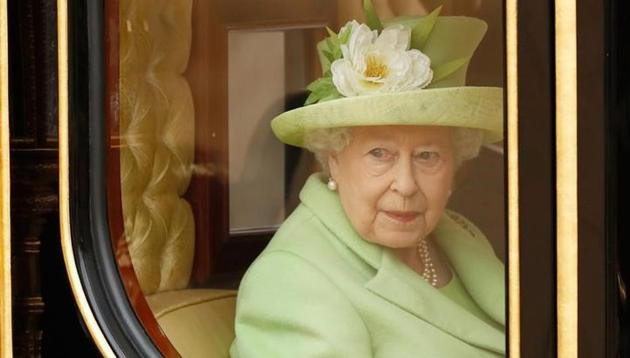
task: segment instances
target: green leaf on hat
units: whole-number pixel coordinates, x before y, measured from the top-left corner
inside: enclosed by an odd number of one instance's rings
[[[306,101],[305,100],[305,105],[313,104],[313,103],[325,101],[342,97],[332,81],[332,77],[322,77],[312,82],[307,86],[307,90],[311,92]]]
[[[324,73],[329,70],[330,66],[334,61],[343,57],[343,54],[341,49],[341,45],[347,43],[351,30],[347,27],[342,34],[342,38],[328,27],[325,27],[329,35],[324,41],[320,42],[317,46],[320,56],[320,60],[322,63],[322,69]]]
[[[310,83],[306,88],[308,90],[312,92],[317,92],[326,87],[330,85],[332,85],[332,78],[330,77],[322,77]]]
[[[326,29],[328,33],[331,38],[335,39],[337,38],[337,34],[327,26],[326,25]]]
[[[317,102],[319,99],[318,95],[315,93],[311,93],[306,100],[304,104],[305,105],[309,105]]]
[[[322,65],[322,71],[324,72],[328,71],[332,62],[341,57],[341,51],[337,39],[332,39],[329,37],[317,44],[317,49],[320,56],[320,61]]]
[[[341,98],[344,97],[335,89],[334,91],[330,91],[327,95],[319,100],[319,102],[324,102],[330,100]]]
[[[441,11],[442,7],[443,6],[439,6],[429,14],[420,19],[417,24],[413,27],[411,35],[411,48],[422,50],[424,47],[432,31],[436,21]]]
[[[332,53],[329,51],[326,50],[322,51],[323,54],[329,62],[331,65],[336,59],[333,53]]]
[[[330,37],[328,37],[325,42],[328,50],[331,51],[333,50],[336,45],[336,42],[337,40]]]
[[[438,65],[433,68],[433,76],[432,83],[436,83],[452,74],[467,63],[471,59],[468,57],[463,57]]]
[[[380,31],[384,28],[382,24],[376,13],[371,0],[364,0],[363,3],[367,26],[371,29]]]
[[[347,26],[338,33],[336,33],[328,27],[326,27],[329,36],[317,43],[317,49],[322,70],[324,77],[329,70],[331,65],[334,61],[343,58],[343,53],[340,46],[347,44],[352,31],[351,26]]]

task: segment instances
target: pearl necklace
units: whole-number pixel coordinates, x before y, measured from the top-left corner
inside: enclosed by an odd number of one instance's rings
[[[438,286],[437,285],[437,273],[430,255],[427,239],[423,239],[418,242],[418,252],[423,262],[424,266],[422,277],[430,284],[434,287]]]

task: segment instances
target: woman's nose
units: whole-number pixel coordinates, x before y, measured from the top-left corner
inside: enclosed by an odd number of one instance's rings
[[[414,175],[412,168],[412,164],[408,162],[404,162],[400,161],[402,162],[397,163],[395,172],[394,173],[394,177],[392,182],[391,189],[401,195],[406,197],[414,195],[419,189],[419,186]]]

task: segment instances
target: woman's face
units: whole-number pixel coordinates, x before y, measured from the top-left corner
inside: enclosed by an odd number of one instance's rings
[[[434,229],[442,214],[449,198],[454,172],[453,148],[450,128],[434,126],[366,126],[351,128],[351,141],[345,148],[329,157],[331,177],[337,182],[340,199],[345,212],[357,232],[366,240],[391,248],[405,248],[417,244],[418,240],[427,236]]]

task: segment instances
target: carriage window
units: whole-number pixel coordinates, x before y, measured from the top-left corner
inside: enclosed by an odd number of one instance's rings
[[[279,113],[301,106],[305,100],[304,91],[310,80],[307,46],[313,44],[314,30],[271,30],[264,31],[230,31],[228,35],[228,80],[229,224],[230,233],[243,235],[248,232],[274,231],[296,205],[298,192],[307,175],[314,169],[310,156],[298,149],[288,147],[276,139],[269,125],[270,120]]]
[[[357,189],[350,200],[368,200],[368,191],[379,196],[385,229],[398,225],[418,239],[453,230],[473,239],[489,256],[497,281],[492,287],[498,301],[505,299],[504,266],[506,255],[506,207],[503,128],[504,46],[503,8],[499,1],[445,1],[440,9],[433,1],[375,1],[367,18],[360,2],[294,1],[284,7],[273,1],[232,2],[122,0],[106,7],[105,36],[106,99],[108,196],[109,222],[118,265],[128,294],[145,328],[184,356],[226,356],[235,338],[236,297],[244,275],[291,214],[298,218],[331,195],[342,197],[338,204],[361,244],[392,250],[380,235],[371,236],[353,221],[356,214],[346,204],[344,193]],[[428,170],[418,169],[433,152],[452,167],[452,175],[435,182],[450,186],[432,197],[429,192],[402,198],[403,187],[376,189],[382,183],[372,176],[362,182],[362,171],[349,172],[355,160],[343,163],[342,148],[352,148],[361,136],[359,128],[382,124],[414,143],[414,168],[417,187]],[[496,353],[505,353],[505,312],[476,302],[473,293],[463,305],[471,328],[483,324],[490,341],[476,343]],[[416,270],[431,286],[443,287],[457,274],[465,286],[470,284],[437,243],[429,243],[418,255],[434,253],[437,270]],[[352,19],[375,26],[373,42],[351,64],[350,41],[357,41],[349,31]],[[333,164],[300,147],[318,146],[314,133],[334,133],[341,147],[324,152],[340,161]],[[447,96],[423,97],[405,103],[379,101],[397,92],[399,87],[410,93],[441,93]],[[311,121],[329,122],[335,115],[346,122],[310,132]],[[271,120],[293,110],[295,122],[285,121],[272,131]],[[396,158],[403,161],[406,141],[392,140]],[[377,25],[391,26],[402,34],[399,40],[387,37]],[[345,81],[335,77],[342,66],[336,60],[348,61]],[[327,109],[318,114],[304,114],[307,107]],[[444,127],[448,129],[447,144],[439,145]],[[395,89],[381,93],[369,92],[380,86]],[[326,172],[315,185],[312,173]],[[405,212],[396,200],[414,205]],[[335,242],[341,259],[349,254]],[[415,124],[413,131],[401,130],[401,125]],[[390,129],[375,132],[377,142]],[[424,18],[413,32],[414,18]],[[479,125],[464,124],[467,115]],[[420,55],[430,59],[431,65],[423,65]],[[464,343],[459,352],[474,352]],[[401,48],[394,48],[393,41],[404,41]],[[324,194],[306,194],[321,187]],[[408,134],[420,127],[418,137]],[[455,16],[465,16],[482,20],[466,20]],[[405,114],[398,120],[396,108]],[[477,92],[471,88],[492,88]]]

